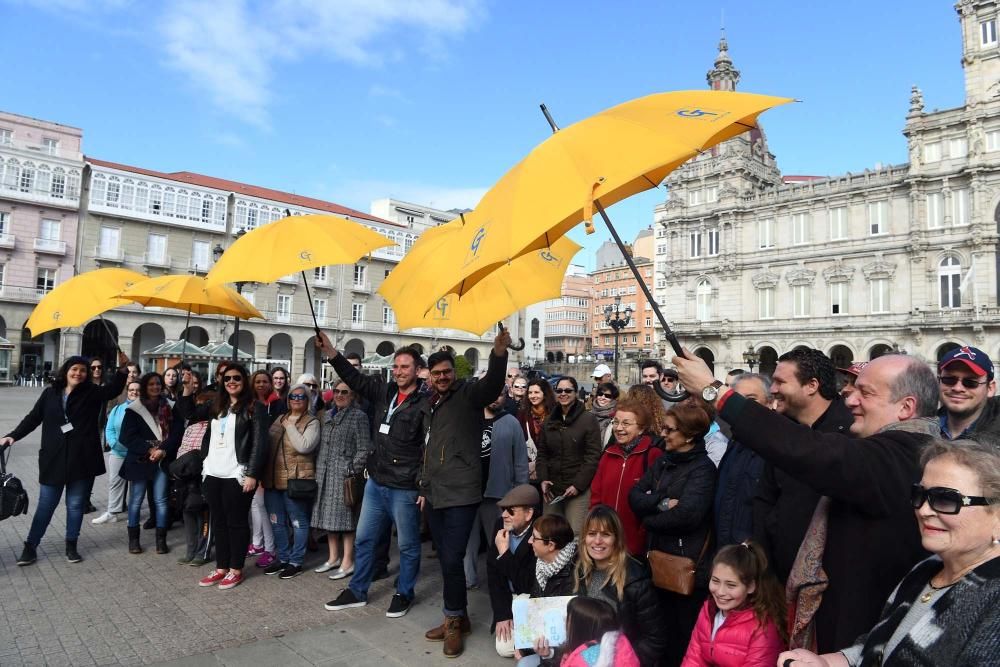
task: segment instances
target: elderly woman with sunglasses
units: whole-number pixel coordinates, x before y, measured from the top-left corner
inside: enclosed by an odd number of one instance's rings
[[[912,665],[984,666],[997,664],[1000,659],[1000,450],[991,445],[961,440],[951,441],[937,440],[928,445],[922,455],[923,471],[921,481],[912,488],[912,501],[923,547],[934,555],[912,568],[890,596],[876,625],[851,646],[833,654],[816,655],[801,648],[780,654],[777,665],[832,667],[882,665],[889,667]]]

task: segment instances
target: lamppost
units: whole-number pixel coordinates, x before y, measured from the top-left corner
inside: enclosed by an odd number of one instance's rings
[[[751,374],[753,372],[754,366],[759,364],[760,355],[754,349],[752,343],[748,345],[747,350],[742,353],[743,360],[748,366]]]
[[[535,340],[533,344],[534,356],[532,366],[533,367],[537,364],[541,363],[540,352],[542,345],[539,340]]]
[[[631,308],[627,307],[622,311],[620,307],[621,305],[621,296],[615,296],[614,303],[606,306],[604,310],[606,324],[613,329],[615,336],[614,371],[614,376],[617,383],[618,379],[619,357],[619,347],[620,331],[630,324],[632,312]]]
[[[234,325],[232,361],[238,361],[238,348],[240,328],[240,317],[234,317]],[[216,263],[221,259],[225,251],[221,244],[217,243],[212,251],[213,258]],[[236,292],[241,295],[246,282],[235,282]],[[239,240],[242,236],[246,234],[246,230],[241,228],[235,235],[235,240]]]

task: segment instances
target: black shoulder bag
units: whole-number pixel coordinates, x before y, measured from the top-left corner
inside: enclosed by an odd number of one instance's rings
[[[6,463],[9,456],[9,446],[0,451],[0,520],[28,513],[29,503],[29,497],[20,480],[11,473],[6,472]]]

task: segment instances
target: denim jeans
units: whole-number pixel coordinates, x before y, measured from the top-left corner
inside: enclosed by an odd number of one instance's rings
[[[129,486],[128,511],[128,519],[127,526],[132,527],[140,526],[140,514],[148,485],[152,486],[155,504],[156,528],[166,529],[168,520],[168,499],[169,479],[167,474],[158,466],[152,480],[146,480],[130,481]]]
[[[40,484],[38,498],[35,511],[26,541],[33,546],[37,547],[45,533],[65,488],[66,494],[66,524],[65,539],[70,540],[78,539],[83,518],[84,510],[92,490],[94,478],[89,477],[63,485],[54,485]]]
[[[304,559],[310,527],[312,500],[298,500],[290,498],[285,490],[264,489],[264,503],[268,514],[273,535],[274,544],[279,562],[288,564],[301,566]],[[290,519],[293,535],[293,543],[290,544],[287,523]]]
[[[392,488],[380,485],[373,479],[369,479],[366,484],[356,533],[355,556],[355,571],[348,587],[359,600],[367,600],[367,593],[372,581],[374,553],[376,546],[387,527],[394,524],[396,528],[400,555],[400,569],[397,587],[397,592],[411,600],[414,598],[414,589],[420,565],[421,550],[420,535],[420,512],[416,503],[417,491]]]
[[[493,544],[496,533],[490,534],[501,515],[496,503],[499,499],[493,498],[487,498],[478,505],[476,515],[470,533],[464,559],[464,568],[467,587],[474,587],[480,585],[478,566],[479,550],[485,534],[486,545]]]
[[[433,540],[437,550],[443,581],[443,611],[446,616],[466,616],[467,598],[466,582],[463,562],[469,538],[479,504],[466,505],[437,509],[428,504],[428,518]]]

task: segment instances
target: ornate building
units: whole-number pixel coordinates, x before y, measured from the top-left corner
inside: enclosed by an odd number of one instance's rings
[[[828,353],[838,366],[879,355],[895,348],[933,360],[956,345],[972,344],[1000,357],[997,246],[1000,205],[1000,50],[997,37],[998,3],[994,0],[961,0],[956,6],[961,27],[966,96],[963,107],[926,113],[920,89],[913,87],[904,132],[909,144],[910,163],[826,177],[782,177],[762,129],[725,142],[675,171],[667,180],[669,198],[655,209],[655,295],[683,344],[714,364],[717,376],[734,367],[746,367],[742,354],[749,348],[759,354],[761,371],[772,371],[778,355],[803,344]],[[735,90],[739,79],[723,36],[715,66],[706,76],[712,89]]]

